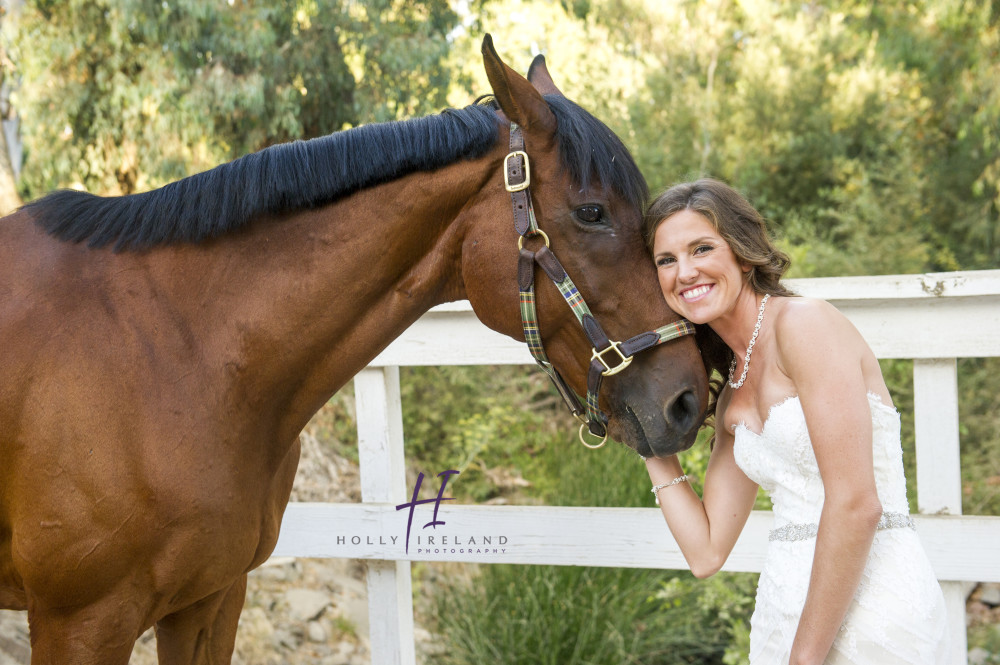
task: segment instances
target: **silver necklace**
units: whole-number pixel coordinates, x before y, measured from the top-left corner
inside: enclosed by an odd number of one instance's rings
[[[739,381],[734,384],[733,377],[736,366],[736,360],[735,353],[732,359],[729,371],[728,382],[729,386],[734,389],[738,389],[744,384],[748,371],[752,351],[760,329],[766,304],[770,294],[765,294],[761,303],[756,323],[751,339],[747,347],[744,359],[744,366]]]

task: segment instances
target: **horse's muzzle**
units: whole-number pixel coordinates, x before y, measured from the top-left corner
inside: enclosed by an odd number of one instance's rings
[[[657,403],[647,399],[626,399],[625,408],[614,414],[609,425],[612,432],[612,437],[631,446],[642,456],[666,457],[690,448],[695,441],[704,417],[704,407],[700,402],[696,388],[692,386],[682,388],[666,401]]]

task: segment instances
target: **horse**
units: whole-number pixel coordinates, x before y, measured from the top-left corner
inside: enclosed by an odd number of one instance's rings
[[[61,190],[31,202],[0,222],[0,608],[28,610],[33,664],[127,664],[137,636],[154,626],[160,663],[230,663],[249,572],[266,560],[274,548],[299,457],[299,434],[313,413],[430,306],[466,298],[485,325],[523,342],[528,327],[519,317],[519,267],[525,252],[543,253],[539,233],[525,233],[520,254],[512,227],[518,191],[529,194],[533,220],[609,337],[617,339],[679,319],[664,303],[640,230],[647,185],[624,145],[605,125],[559,93],[541,56],[523,78],[500,59],[488,35],[481,49],[494,101],[421,118],[358,127],[324,137],[277,145],[147,192],[114,198]],[[637,353],[627,371],[608,376],[596,402],[611,436],[645,455],[668,455],[691,446],[706,411],[709,379],[693,335]],[[547,282],[538,285],[536,330],[545,341],[542,347],[572,392],[584,394],[597,351],[558,288]],[[509,149],[511,135],[524,142],[521,151]]]

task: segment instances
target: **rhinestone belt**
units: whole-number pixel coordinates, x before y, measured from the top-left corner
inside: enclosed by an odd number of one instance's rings
[[[794,523],[769,531],[769,541],[800,541],[815,538],[818,532],[818,523]],[[915,528],[914,522],[908,514],[887,512],[882,514],[876,528],[880,530],[898,528]]]

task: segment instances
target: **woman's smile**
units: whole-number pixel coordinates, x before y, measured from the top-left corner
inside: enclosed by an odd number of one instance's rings
[[[699,300],[708,294],[712,289],[714,285],[707,284],[703,284],[690,288],[681,290],[680,295],[686,302],[693,302]]]

